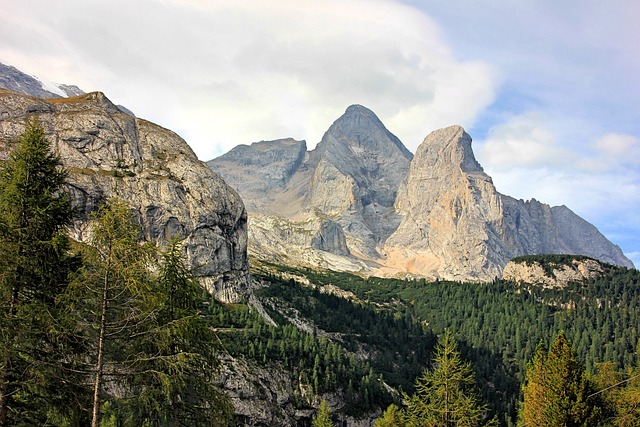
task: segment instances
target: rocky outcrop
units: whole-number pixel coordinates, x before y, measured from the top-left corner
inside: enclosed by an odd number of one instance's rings
[[[415,275],[428,275],[454,280],[489,280],[500,276],[506,263],[514,257],[530,254],[582,254],[624,266],[633,266],[619,248],[611,243],[592,225],[580,218],[564,206],[553,208],[534,199],[526,202],[497,193],[490,177],[485,174],[473,155],[470,136],[458,125],[430,133],[416,153],[408,177],[400,188],[396,206],[403,219],[397,230],[387,241],[385,249],[388,255],[386,266],[403,268]]]
[[[311,247],[317,249],[333,253],[339,255],[351,255],[346,243],[346,238],[342,229],[342,228],[332,221],[328,220],[321,223],[320,228],[313,237],[311,243]]]
[[[565,287],[572,282],[585,282],[589,280],[598,278],[604,274],[603,266],[596,260],[585,258],[575,259],[568,262],[548,262],[544,265],[539,261],[511,260],[505,267],[503,273],[503,279],[509,281],[521,284],[538,285],[548,288],[560,288]]]
[[[70,98],[42,99],[0,90],[0,138],[7,147],[24,129],[25,120],[34,115],[44,126],[48,137],[69,173],[69,190],[77,207],[85,216],[108,198],[121,198],[129,203],[142,226],[144,237],[161,242],[175,237],[184,239],[184,250],[201,283],[223,301],[238,301],[248,288],[247,241],[247,216],[241,199],[220,177],[200,162],[185,141],[172,132],[159,126],[123,113],[101,93],[97,92]],[[88,235],[85,221],[79,221],[73,231],[73,237],[83,241]]]

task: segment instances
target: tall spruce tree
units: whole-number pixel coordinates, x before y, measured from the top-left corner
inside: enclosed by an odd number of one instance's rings
[[[63,190],[67,173],[61,168],[60,158],[52,152],[43,127],[33,118],[28,121],[18,143],[0,167],[0,426],[45,422],[53,413],[69,415],[76,395],[67,388],[70,372],[65,365],[67,341],[58,321],[61,312],[56,306],[56,299],[66,288],[72,271],[78,267],[77,259],[70,255],[66,227],[72,222],[73,212],[69,199]]]
[[[596,426],[601,421],[602,411],[600,400],[595,397],[589,399],[589,395],[593,392],[593,388],[589,382],[582,364],[577,360],[569,342],[563,332],[555,339],[547,354],[544,345],[539,345],[532,363],[528,366],[523,387],[524,400],[521,408],[520,419],[520,424],[527,427]]]

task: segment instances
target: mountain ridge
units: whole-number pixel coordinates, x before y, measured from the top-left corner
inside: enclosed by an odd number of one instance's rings
[[[250,195],[249,221],[261,231],[250,235],[249,251],[260,258],[386,276],[409,276],[479,281],[490,280],[501,275],[503,268],[511,258],[522,255],[549,253],[569,253],[587,255],[612,263],[629,267],[634,266],[618,247],[609,242],[595,227],[564,206],[552,207],[532,199],[526,202],[499,193],[473,154],[472,138],[458,125],[430,132],[413,156],[369,109],[355,104],[333,123],[314,150],[307,152],[305,161],[300,163],[287,184],[275,191]],[[346,247],[340,244],[314,246],[306,235],[318,233],[324,221],[333,221],[335,239],[327,239],[338,243],[340,231],[345,237]],[[207,164],[219,172],[245,197],[240,175],[248,176],[253,172],[238,165],[236,176],[226,176],[216,158]],[[263,197],[275,200],[270,209],[261,209],[259,199]]]

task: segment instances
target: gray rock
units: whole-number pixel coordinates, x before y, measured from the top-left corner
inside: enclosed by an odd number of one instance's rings
[[[199,161],[187,143],[174,133],[150,122],[123,113],[101,93],[97,92],[76,97],[45,100],[0,90],[0,137],[5,147],[23,132],[26,118],[34,115],[44,126],[48,137],[69,173],[69,191],[84,217],[74,226],[73,237],[79,240],[87,239],[88,233],[85,217],[107,198],[119,198],[128,202],[143,228],[144,238],[161,242],[177,237],[184,240],[184,251],[201,282],[221,300],[230,302],[239,300],[248,289],[249,279],[246,250],[247,242],[247,216],[241,199],[220,177]]]
[[[619,248],[611,243],[593,226],[563,206],[553,208],[534,199],[526,202],[503,195],[497,192],[489,176],[485,174],[473,155],[470,136],[460,127],[455,126],[432,132],[418,149],[407,178],[400,189],[396,207],[403,220],[395,233],[387,241],[386,252],[393,255],[387,258],[387,265],[402,268],[420,266],[410,273],[459,280],[489,280],[500,275],[507,262],[516,256],[532,254],[577,254],[591,256],[601,260],[629,267],[633,266]]]
[[[289,181],[291,177],[305,159],[306,151],[306,142],[289,139],[256,142],[250,145],[239,145],[224,155],[207,162],[207,166],[222,176],[227,182],[231,183],[242,196],[248,210],[263,209],[271,200],[270,195],[283,189]]]
[[[328,220],[323,222],[311,241],[311,247],[320,250],[330,252],[335,254],[348,256],[350,253],[346,243],[346,237],[341,227],[333,221]]]

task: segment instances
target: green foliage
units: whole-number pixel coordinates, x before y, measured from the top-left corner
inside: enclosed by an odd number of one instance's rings
[[[314,417],[312,421],[312,427],[333,427],[334,425],[331,419],[331,408],[326,400],[322,400],[317,413]]]
[[[150,425],[193,426],[223,426],[229,424],[232,414],[232,408],[226,397],[215,385],[215,376],[219,369],[219,361],[217,357],[217,339],[208,324],[201,318],[199,310],[203,291],[185,264],[178,242],[174,241],[161,255],[160,269],[155,288],[159,299],[152,321],[147,331],[134,342],[130,359],[136,362],[126,379],[129,394],[119,401],[117,416],[126,425],[136,426],[146,423]]]
[[[78,260],[69,254],[69,243],[64,230],[71,222],[73,214],[69,199],[63,191],[66,174],[60,167],[60,158],[52,153],[43,128],[36,120],[28,121],[17,145],[0,168],[0,425],[13,425],[19,422],[40,424],[50,417],[73,416],[73,404],[77,403],[75,391],[66,380],[74,375],[72,367],[67,364],[62,355],[72,345],[67,330],[62,329],[63,311],[56,304],[56,299],[65,289],[74,270],[78,268]]]
[[[377,419],[375,423],[374,427],[403,427],[406,425],[404,412],[395,404],[391,404],[385,411],[382,417]]]
[[[156,262],[157,250],[154,245],[139,242],[140,228],[134,219],[128,206],[123,201],[108,201],[92,217],[92,239],[83,252],[86,264],[67,294],[65,302],[75,315],[82,339],[86,342],[87,351],[75,355],[89,372],[94,395],[91,418],[93,427],[109,422],[119,426],[176,426],[224,426],[229,422],[232,410],[228,400],[213,383],[219,366],[215,336],[200,315],[202,292],[185,265],[177,241],[160,255],[160,263]]]
[[[524,399],[522,407],[520,420],[523,426],[597,426],[603,417],[603,406],[599,398],[593,397],[589,398],[594,389],[585,374],[583,365],[578,362],[564,333],[560,333],[547,353],[543,345],[539,345],[532,363],[528,367],[523,388]]]
[[[526,363],[534,357],[537,342],[548,342],[562,330],[572,342],[575,351],[585,362],[587,372],[594,372],[597,362],[612,361],[615,369],[637,365],[637,350],[640,346],[640,330],[637,326],[637,320],[640,316],[640,275],[638,271],[604,264],[604,276],[584,283],[573,283],[562,289],[546,289],[533,286],[519,287],[512,283],[500,281],[488,283],[464,283],[437,281],[364,278],[346,273],[327,271],[319,272],[306,269],[293,269],[271,265],[262,268],[280,273],[291,273],[308,278],[313,283],[319,285],[333,284],[356,295],[364,304],[424,322],[437,334],[449,329],[456,335],[462,356],[472,362],[480,388],[482,400],[488,402],[492,413],[499,415],[502,423],[508,425],[515,422]]]
[[[391,402],[391,397],[384,387],[380,375],[376,373],[369,363],[359,360],[355,353],[348,352],[338,344],[333,342],[325,336],[302,331],[290,323],[274,326],[267,324],[256,311],[243,304],[225,305],[211,301],[209,322],[214,326],[226,350],[232,355],[238,357],[246,357],[265,367],[288,370],[296,383],[292,385],[295,390],[300,386],[305,390],[310,390],[314,396],[331,392],[344,393],[346,406],[343,410],[348,414],[357,415],[377,407],[384,407]],[[300,399],[296,403],[301,407],[309,407],[312,401]]]
[[[404,396],[408,403],[407,412],[407,424],[411,426],[440,426],[444,427],[455,426],[479,426],[485,409],[479,404],[475,389],[475,379],[470,363],[463,361],[452,336],[450,332],[446,332],[438,344],[433,362],[433,369],[425,371],[423,375],[416,380],[416,390],[413,396]]]

